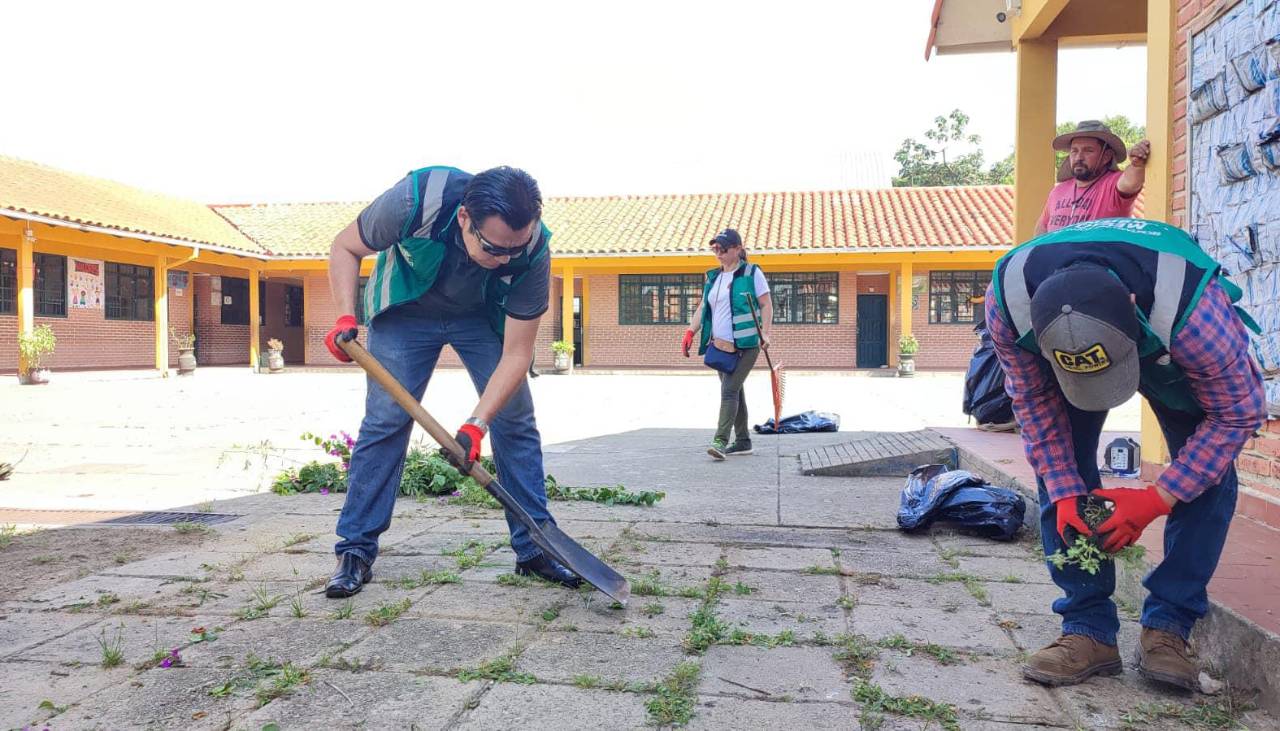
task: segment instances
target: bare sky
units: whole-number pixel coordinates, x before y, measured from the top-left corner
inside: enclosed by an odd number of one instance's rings
[[[575,0],[420,2],[83,2],[40,1],[6,4],[0,62],[8,82],[0,122],[0,153],[208,202],[364,200],[374,197],[412,167],[444,163],[475,170],[502,163],[524,167],[539,179],[546,195],[822,189],[850,187],[868,157],[883,160],[886,173],[897,170],[890,157],[905,136],[920,136],[934,117],[958,107],[969,113],[991,161],[1013,150],[1014,55],[1000,54],[922,59],[932,0],[579,2]],[[1065,52],[1060,57],[1059,120],[1123,114],[1140,123],[1145,117],[1145,51],[1129,48]]]

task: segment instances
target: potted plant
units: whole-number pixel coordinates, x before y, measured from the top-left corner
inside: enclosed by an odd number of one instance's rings
[[[915,372],[915,366],[914,359],[919,348],[919,344],[916,338],[912,334],[904,335],[899,338],[899,358],[898,373],[899,377],[912,377]]]
[[[270,373],[279,373],[284,371],[283,350],[283,344],[278,338],[272,338],[267,341],[268,349],[268,367]]]
[[[574,350],[574,344],[570,341],[561,340],[554,341],[551,345],[554,355],[554,367],[557,372],[563,372],[569,370],[571,363],[571,357]]]
[[[57,340],[52,328],[46,324],[35,327],[30,333],[22,333],[19,337],[19,352],[23,366],[18,373],[19,383],[26,385],[38,385],[47,384],[49,379],[49,371],[43,364],[44,359],[54,351]]]
[[[194,333],[178,334],[175,329],[170,327],[171,337],[179,351],[178,370],[178,375],[190,375],[195,372],[197,365],[194,348],[196,338]]]

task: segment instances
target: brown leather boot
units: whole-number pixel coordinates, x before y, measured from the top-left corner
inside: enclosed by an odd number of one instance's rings
[[[1096,674],[1105,675],[1115,675],[1123,672],[1123,664],[1116,646],[1106,645],[1086,636],[1070,634],[1062,636],[1049,645],[1032,655],[1022,666],[1022,673],[1027,678],[1049,686],[1056,686],[1077,684]]]
[[[1197,668],[1191,657],[1188,645],[1179,635],[1165,631],[1143,627],[1135,653],[1138,673],[1147,679],[1170,684],[1189,690],[1198,690],[1199,684]]]

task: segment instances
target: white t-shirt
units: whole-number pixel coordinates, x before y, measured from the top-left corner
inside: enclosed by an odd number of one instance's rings
[[[733,278],[732,274],[721,271],[717,276],[708,295],[708,305],[711,309],[712,317],[712,337],[728,340],[733,340],[732,316],[730,289]],[[762,296],[769,293],[769,287],[766,279],[760,268],[756,267],[754,271],[754,286],[755,296],[757,300]]]

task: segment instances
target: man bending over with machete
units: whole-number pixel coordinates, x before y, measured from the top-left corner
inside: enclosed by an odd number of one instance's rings
[[[1199,676],[1186,642],[1196,621],[1208,611],[1207,588],[1223,549],[1238,493],[1234,460],[1266,415],[1261,374],[1250,354],[1247,328],[1258,329],[1250,317],[1232,306],[1242,293],[1184,231],[1160,222],[1106,219],[1075,225],[1044,235],[1012,250],[997,263],[987,298],[987,320],[1039,490],[1041,535],[1045,555],[1053,555],[1080,534],[1094,537],[1104,550],[1112,553],[1135,542],[1151,522],[1165,515],[1162,562],[1142,581],[1148,593],[1141,616],[1142,632],[1135,651],[1137,671],[1147,678],[1195,690]],[[1094,575],[1073,564],[1060,568],[1049,562],[1051,578],[1064,593],[1052,606],[1062,617],[1062,636],[1027,659],[1022,669],[1026,677],[1051,686],[1079,683],[1095,674],[1114,675],[1123,669],[1118,649],[1114,562],[1106,560]],[[1101,489],[1096,448],[1108,410],[1127,402],[1138,391],[1154,411],[1174,460],[1146,489]],[[1112,503],[1113,513],[1094,526],[1084,520],[1086,496]]]
[[[498,473],[515,500],[537,521],[551,520],[546,503],[541,445],[526,376],[541,315],[548,309],[550,277],[549,230],[541,223],[542,199],[536,181],[522,170],[502,166],[473,175],[451,167],[430,167],[413,171],[369,205],[335,238],[329,257],[329,280],[340,317],[324,342],[339,361],[351,362],[335,340],[356,338],[355,299],[361,258],[377,253],[377,261],[362,298],[368,324],[368,351],[420,401],[443,347],[451,344],[466,368],[481,400],[454,437],[467,453],[463,465],[446,449],[442,454],[465,475],[480,456],[483,438],[491,428]],[[366,411],[350,461],[349,489],[337,526],[337,571],[325,587],[329,598],[355,595],[371,578],[380,534],[389,528],[413,423],[409,414],[370,378],[367,385]],[[526,527],[507,514],[518,575],[534,575],[572,588],[582,580],[534,546]]]

